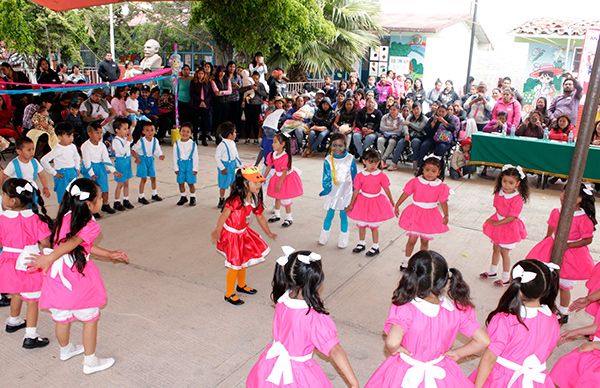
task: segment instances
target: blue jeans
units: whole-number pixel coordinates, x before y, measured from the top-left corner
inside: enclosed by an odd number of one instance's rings
[[[423,139],[419,138],[413,138],[411,141],[412,156],[413,160],[414,161],[418,163],[420,166],[420,151],[423,141]]]
[[[329,134],[330,130],[325,130],[320,132],[312,130],[309,133],[309,141],[310,147],[313,152],[317,152],[319,150],[318,149]]]
[[[397,140],[396,146],[394,150],[393,157],[392,159],[394,164],[398,164],[399,161],[404,150],[406,145],[406,141],[405,138],[401,138]]]
[[[363,137],[362,133],[358,132],[354,132],[352,136],[354,145],[359,156],[362,157],[364,150],[368,148],[376,142],[377,138],[377,134],[373,133],[367,135]]]
[[[304,141],[304,130],[301,128],[296,128],[294,131],[295,136],[297,141],[299,151],[300,150],[302,150]]]
[[[439,143],[432,139],[426,139],[421,145],[419,155],[418,165],[420,166],[423,162],[423,158],[433,151],[433,153],[437,156],[443,157],[448,151],[451,147],[451,144],[445,143]]]

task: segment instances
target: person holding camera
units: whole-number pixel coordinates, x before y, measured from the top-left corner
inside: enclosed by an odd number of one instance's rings
[[[484,83],[481,83],[477,86],[476,93],[470,96],[464,103],[463,107],[467,113],[467,120],[472,119],[475,121],[478,131],[482,131],[486,124],[491,120],[493,107],[494,106],[490,98],[486,96],[487,88]]]

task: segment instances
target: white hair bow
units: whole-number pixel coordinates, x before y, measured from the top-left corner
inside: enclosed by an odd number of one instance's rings
[[[23,186],[17,186],[15,190],[16,190],[17,194],[19,194],[19,195],[24,191],[33,192],[33,188],[31,184],[29,183],[27,183]]]
[[[514,166],[510,164],[507,164],[502,167],[502,172],[512,168],[517,170],[521,179],[524,179],[526,176],[521,166]]]
[[[519,265],[518,265],[514,267],[512,271],[512,275],[513,279],[520,278],[521,278],[521,283],[527,283],[535,279],[537,275],[535,272],[526,271]]]
[[[70,194],[73,196],[79,197],[80,200],[85,200],[89,199],[90,195],[90,193],[85,191],[83,191],[76,185],[72,185],[72,186],[70,189]]]
[[[549,271],[553,272],[560,269],[560,266],[554,263],[550,262],[546,263],[543,263],[551,270]]]
[[[282,250],[284,255],[280,257],[276,260],[277,264],[284,266],[288,263],[290,255],[296,251],[293,247],[289,246],[282,246]],[[312,252],[308,255],[297,255],[298,260],[306,264],[310,264],[312,262],[321,260],[321,256],[314,252]]]
[[[583,192],[588,195],[592,196],[593,194],[593,188],[592,184],[588,183],[584,183],[583,186]]]
[[[433,158],[441,161],[441,157],[436,155],[432,153],[431,153],[427,155],[422,159],[425,160],[426,160],[430,158]]]

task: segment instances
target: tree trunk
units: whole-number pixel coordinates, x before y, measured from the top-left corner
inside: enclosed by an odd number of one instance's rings
[[[304,82],[309,81],[307,77],[306,72],[303,67],[299,64],[293,64],[289,66],[289,67],[286,74],[289,81],[290,82]]]

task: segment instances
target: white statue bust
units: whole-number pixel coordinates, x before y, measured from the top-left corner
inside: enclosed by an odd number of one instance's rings
[[[162,68],[162,59],[158,53],[160,48],[160,44],[154,39],[150,39],[145,42],[144,47],[144,57],[140,63],[140,69],[144,69],[148,68],[152,70],[157,70]]]

